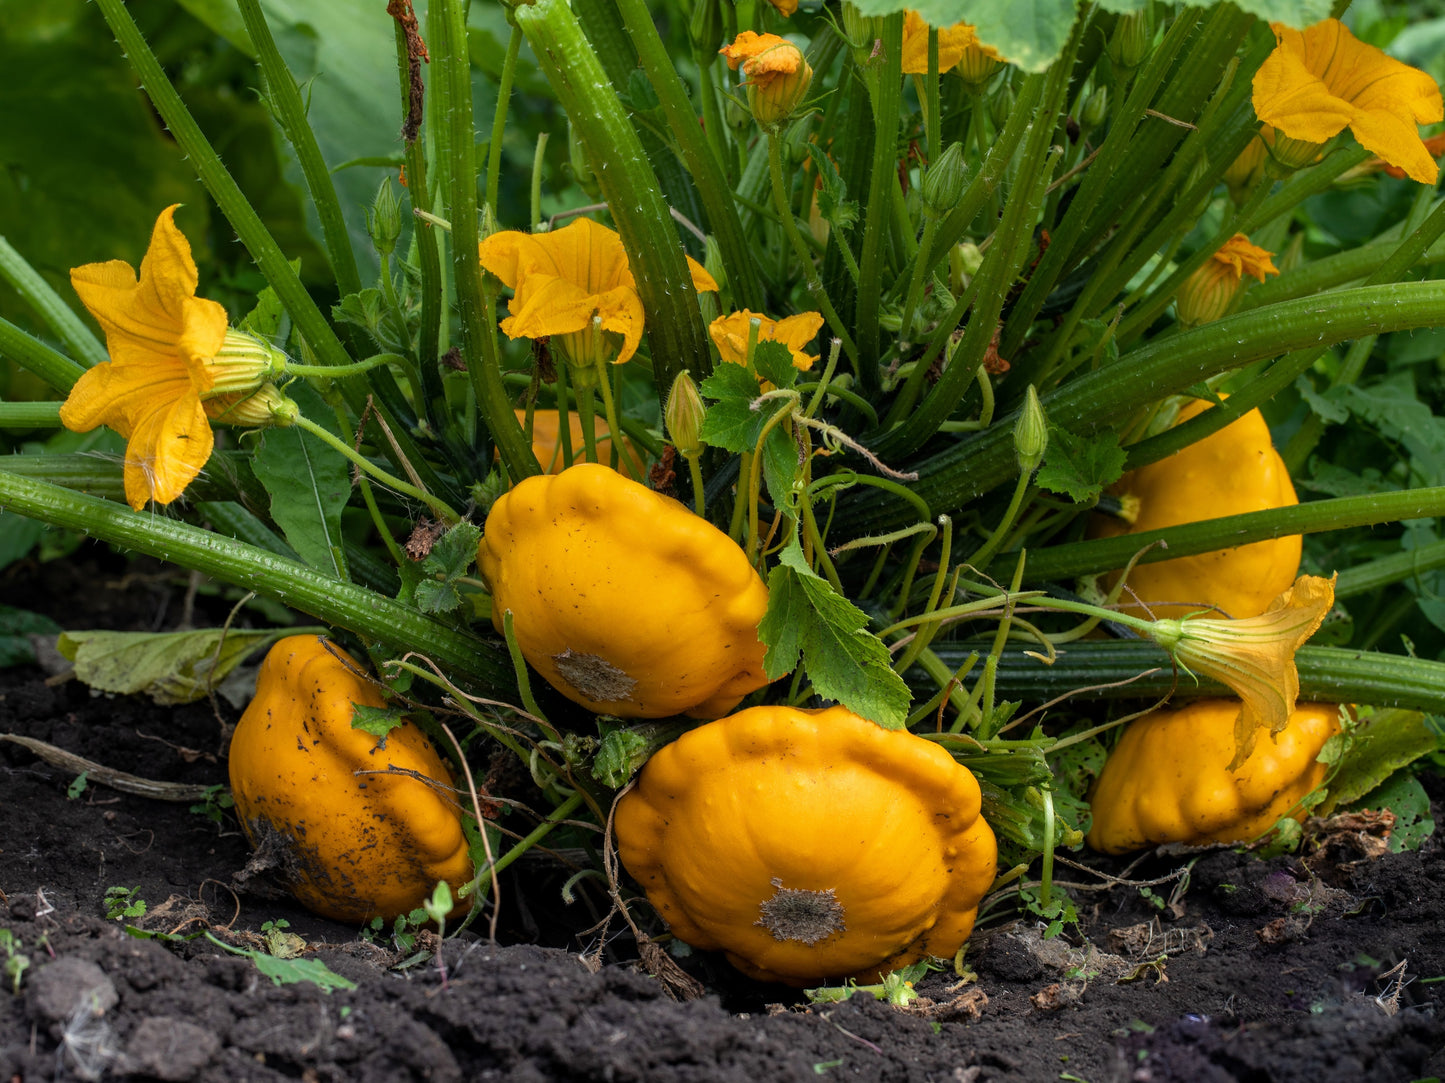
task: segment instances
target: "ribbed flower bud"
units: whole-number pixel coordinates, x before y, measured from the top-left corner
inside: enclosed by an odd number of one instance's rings
[[[844,1],[842,13],[844,31],[850,45],[855,63],[862,69],[876,63],[875,49],[883,34],[886,17],[874,15],[864,15],[854,3]]]
[[[755,121],[765,131],[772,135],[782,131],[808,92],[814,74],[797,45],[776,35],[743,31],[733,42],[719,50],[733,70],[741,70],[747,90],[747,100]]]
[[[273,383],[267,382],[252,391],[212,397],[203,401],[206,414],[214,422],[240,427],[259,428],[274,427],[283,428],[292,426],[300,412],[297,404],[278,389]]]
[[[286,355],[267,342],[245,332],[228,328],[219,351],[208,362],[206,368],[212,382],[209,390],[202,398],[249,393],[286,370]]]
[[[389,177],[384,177],[367,215],[367,225],[372,244],[379,256],[385,259],[395,250],[402,228],[401,208]]]
[[[1152,3],[1146,3],[1142,9],[1119,16],[1106,46],[1111,61],[1121,74],[1128,74],[1138,67],[1148,55],[1153,45],[1155,26]]]
[[[1090,132],[1102,125],[1107,118],[1109,104],[1107,87],[1100,86],[1094,89],[1085,101],[1080,111],[1079,122],[1081,129],[1086,133]]]
[[[945,215],[954,208],[962,197],[968,178],[968,169],[962,144],[955,142],[950,144],[928,168],[922,180],[921,192],[924,209],[935,217]]]
[[[1048,444],[1048,431],[1047,420],[1033,384],[1027,387],[1025,403],[1014,428],[1014,443],[1021,472],[1026,475],[1030,474],[1042,463]]]
[[[677,376],[669,393],[664,412],[664,418],[669,438],[679,454],[690,459],[700,454],[705,446],[700,437],[700,433],[706,409],[695,383],[690,375],[684,371]]]
[[[1176,309],[1181,326],[1190,328],[1222,318],[1233,310],[1244,287],[1243,277],[1247,274],[1263,282],[1268,274],[1279,274],[1272,262],[1272,253],[1250,243],[1244,234],[1236,234],[1186,279],[1176,296]]]
[[[719,49],[724,39],[724,28],[720,0],[695,0],[689,26],[689,32],[693,46],[699,53],[704,55],[714,53]]]
[[[967,288],[983,261],[983,255],[977,244],[966,241],[955,245],[949,254],[949,287],[955,296],[961,295]]]

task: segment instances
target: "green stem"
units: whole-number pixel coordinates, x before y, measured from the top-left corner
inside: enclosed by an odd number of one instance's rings
[[[1322,500],[1299,505],[1206,520],[1111,538],[1070,543],[1030,553],[1030,580],[1059,580],[1123,567],[1136,552],[1161,540],[1168,542],[1168,551],[1155,547],[1144,554],[1139,563],[1148,563],[1243,545],[1267,539],[1445,515],[1445,486]]]
[[[62,427],[60,416],[61,402],[0,402],[0,429],[16,429],[29,430],[58,428]]]
[[[342,210],[328,169],[307,119],[306,108],[293,77],[275,44],[258,0],[236,0],[248,33],[255,48],[274,117],[295,153],[319,219],[334,277],[342,296],[359,292],[362,287]]]
[[[384,353],[375,355],[365,360],[344,365],[333,366],[325,365],[318,366],[287,362],[284,370],[287,375],[312,379],[334,380],[363,373],[384,364],[393,363],[408,365],[409,359],[397,354]]]
[[[501,872],[535,846],[577,809],[586,798],[580,790],[574,792],[533,830],[525,836],[493,863],[490,870],[484,869],[479,871],[483,875],[490,872]],[[489,885],[485,879],[479,882],[478,895]]]
[[[87,367],[109,360],[106,349],[89,328],[20,254],[4,238],[0,236],[0,276],[14,288],[74,356]]]
[[[710,374],[712,362],[708,339],[678,234],[648,158],[597,56],[565,0],[540,0],[513,8],[514,17],[526,35],[563,109],[576,124],[578,135],[621,236],[647,317],[647,329],[659,395],[665,395],[679,373],[687,370],[698,383]]]
[[[819,307],[833,333],[841,342],[857,374],[859,366],[858,348],[832,304],[814,266],[812,255],[800,235],[787,198],[787,192],[782,170],[780,137],[768,135],[768,162],[776,212],[780,223],[800,263],[807,282],[810,297]]]
[[[979,569],[987,568],[989,562],[1000,547],[1009,530],[1015,521],[1022,506],[1023,500],[1030,487],[1032,479],[1031,473],[1020,473],[1012,497],[1003,517],[979,549],[967,559],[964,563]]]
[[[502,378],[491,308],[483,286],[479,261],[476,171],[469,51],[462,0],[433,0],[429,12],[435,57],[432,89],[440,123],[448,129],[448,216],[451,223],[454,280],[464,351],[478,408],[514,483],[541,471],[515,417]]]
[[[701,456],[697,454],[685,456],[688,463],[694,498],[694,511],[700,517],[706,518],[704,483],[700,463]]]
[[[0,504],[10,511],[61,527],[80,531],[107,543],[153,556],[271,598],[400,653],[421,651],[445,670],[460,674],[500,694],[509,694],[512,686],[511,666],[491,643],[360,586],[343,582],[273,553],[170,518],[132,510],[122,505],[0,470]]]
[[[1440,541],[1378,559],[1341,571],[1336,584],[1335,595],[1337,600],[1370,592],[1403,580],[1416,578],[1445,565],[1445,541]]]
[[[86,369],[8,321],[0,317],[0,356],[16,362],[58,391],[67,394]]]
[[[428,508],[449,526],[456,524],[462,518],[442,500],[378,467],[328,430],[302,415],[298,415],[294,421],[295,426],[321,440],[357,466],[391,489],[425,503]]]
[[[490,207],[494,215],[499,214],[499,182],[503,143],[515,71],[522,41],[524,36],[519,26],[513,25],[509,39],[500,77],[497,98],[488,150],[488,161],[486,185],[486,205]]]

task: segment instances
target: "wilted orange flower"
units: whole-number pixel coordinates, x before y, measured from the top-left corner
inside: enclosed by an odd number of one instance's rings
[[[903,74],[926,74],[928,70],[928,51],[929,25],[917,11],[907,9],[904,20],[901,57]],[[960,61],[968,47],[978,41],[972,24],[960,22],[938,30],[939,72],[947,71]]]
[[[718,52],[726,57],[730,69],[743,71],[748,92],[748,102],[756,121],[766,130],[775,130],[790,118],[809,88],[813,73],[802,52],[795,44],[777,35],[743,31],[731,43],[722,47]]]
[[[1222,317],[1231,311],[1242,289],[1242,277],[1247,274],[1261,282],[1270,274],[1279,275],[1279,271],[1272,263],[1272,253],[1249,242],[1247,235],[1238,232],[1216,251],[1207,262],[1191,274],[1182,285],[1175,300],[1181,323],[1190,328]]]
[[[1310,145],[1321,145],[1348,126],[1361,144],[1420,183],[1436,184],[1439,168],[1420,137],[1417,126],[1445,119],[1440,89],[1429,75],[1393,59],[1377,48],[1357,40],[1339,20],[1327,19],[1302,31],[1272,23],[1278,44],[1253,78],[1253,97],[1256,114],[1286,137]],[[1297,155],[1276,153],[1290,165],[1306,164],[1305,147]]]
[[[596,362],[596,351],[604,349],[612,363],[624,363],[633,357],[640,343],[645,323],[644,308],[619,234],[589,219],[579,218],[563,228],[546,233],[498,232],[479,243],[481,264],[515,293],[508,303],[509,315],[499,326],[510,338],[558,336],[554,343],[575,365],[588,366]],[[693,286],[699,291],[716,291],[718,285],[702,266],[688,257]],[[594,317],[604,332],[621,336],[621,345],[616,349],[591,341]]]
[[[1183,669],[1208,676],[1227,684],[1244,702],[1236,725],[1236,752],[1231,771],[1249,756],[1260,727],[1276,734],[1287,725],[1300,689],[1294,657],[1296,650],[1314,634],[1333,605],[1335,577],[1301,576],[1259,616],[1233,620],[1206,618],[1167,619],[1154,622],[1150,635],[1173,656]]]
[[[804,352],[804,348],[813,341],[825,320],[819,312],[803,313],[778,320],[746,310],[742,310],[716,319],[710,324],[709,331],[723,361],[746,364],[747,345],[751,321],[756,318],[760,320],[758,341],[777,341],[789,347],[794,367],[804,370],[810,369],[818,358]]]
[[[266,418],[277,403],[288,404],[268,381],[284,367],[284,357],[267,345],[229,328],[226,311],[220,304],[194,296],[199,278],[188,242],[173,222],[176,204],[160,212],[139,275],[125,261],[115,260],[73,268],[70,277],[77,294],[104,330],[110,359],[86,371],[73,387],[59,414],[66,428],[84,432],[106,424],[128,439],[123,477],[128,503],[138,511],[150,500],[163,504],[176,500],[204,466],[215,444],[209,418],[264,425],[245,404],[263,388]]]
[[[778,13],[784,17],[789,17],[796,12],[798,5],[798,0],[768,0],[771,5]]]

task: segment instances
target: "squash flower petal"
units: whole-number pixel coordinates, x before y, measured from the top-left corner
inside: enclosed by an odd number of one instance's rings
[[[805,348],[814,340],[825,320],[819,312],[802,313],[778,320],[746,310],[741,310],[713,320],[709,327],[709,333],[723,361],[745,365],[750,324],[755,318],[760,320],[758,341],[776,341],[788,346],[794,367],[803,370],[811,369],[818,357],[806,353]]]
[[[1229,686],[1244,702],[1235,726],[1236,752],[1230,770],[1243,763],[1252,751],[1258,731],[1265,727],[1273,734],[1285,729],[1300,693],[1295,651],[1315,633],[1333,605],[1335,577],[1301,576],[1259,616],[1233,620],[1206,618],[1167,619],[1154,622],[1152,636],[1187,670],[1207,675]]]
[[[623,341],[612,363],[624,363],[636,353],[644,330],[645,313],[621,238],[616,232],[590,219],[580,218],[559,230],[536,234],[513,231],[498,232],[480,242],[479,253],[482,265],[515,292],[507,304],[510,315],[499,324],[510,338],[575,335],[589,330],[595,316],[605,331],[620,335]],[[717,284],[701,265],[687,257],[693,287],[700,292],[717,290]]]
[[[926,74],[928,70],[928,49],[929,25],[919,13],[911,9],[906,11],[903,32],[901,59],[903,74]],[[971,45],[978,44],[975,29],[971,24],[960,22],[938,30],[939,72],[945,72],[957,65]]]
[[[1379,49],[1357,40],[1339,20],[1327,19],[1302,31],[1272,23],[1278,45],[1253,77],[1253,98],[1256,115],[1288,138],[1321,145],[1348,126],[1361,144],[1420,183],[1435,185],[1439,168],[1419,135],[1418,126],[1445,120],[1445,108],[1439,87],[1429,75],[1392,58]]]
[[[60,410],[62,423],[74,431],[87,431],[105,423],[128,438],[124,481],[128,503],[139,511],[150,499],[162,504],[174,501],[208,461],[214,442],[202,400],[215,387],[216,375],[210,363],[227,339],[227,314],[220,304],[194,296],[199,277],[187,240],[172,221],[177,204],[164,210],[157,219],[139,276],[123,261],[90,264],[71,270],[73,288],[104,330],[110,359],[83,373]]]

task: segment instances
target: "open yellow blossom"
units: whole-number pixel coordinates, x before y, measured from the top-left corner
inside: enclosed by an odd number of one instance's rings
[[[561,229],[536,235],[514,230],[496,233],[480,242],[480,263],[515,293],[508,303],[509,315],[499,327],[511,338],[556,336],[553,343],[573,365],[589,367],[598,361],[598,350],[614,363],[623,364],[635,355],[646,323],[644,310],[620,235],[591,219],[579,218]],[[695,290],[716,291],[718,285],[701,265],[689,257],[687,261]],[[620,336],[621,343],[594,341],[594,318],[605,334]]]
[[[1244,703],[1236,723],[1236,751],[1231,770],[1248,758],[1261,727],[1275,734],[1286,727],[1300,690],[1295,660],[1295,651],[1315,633],[1333,605],[1335,577],[1301,576],[1259,616],[1233,620],[1206,618],[1167,619],[1154,622],[1150,635],[1173,656],[1183,669],[1219,680],[1235,692]]]
[[[930,27],[921,15],[913,10],[906,10],[904,22],[901,57],[903,74],[926,74],[928,70],[928,41]],[[977,42],[975,30],[971,24],[961,22],[938,30],[938,68],[941,73],[947,71],[961,60],[969,46]]]
[[[778,320],[746,310],[742,310],[716,319],[710,325],[709,332],[724,361],[740,364],[746,364],[747,346],[751,321],[759,319],[758,341],[776,341],[788,346],[794,367],[804,370],[810,369],[818,358],[806,353],[805,348],[814,340],[825,320],[819,312],[803,313]]]
[[[1248,275],[1263,283],[1268,274],[1279,275],[1279,271],[1272,263],[1272,253],[1249,242],[1248,236],[1237,232],[1213,254],[1208,261],[1192,273],[1181,286],[1175,301],[1181,324],[1192,327],[1221,318],[1233,310],[1243,287],[1243,276]]]
[[[1253,98],[1256,115],[1298,145],[1290,146],[1281,138],[1275,149],[1276,159],[1296,167],[1312,160],[1313,151],[1348,126],[1361,144],[1420,183],[1436,184],[1439,168],[1419,135],[1417,126],[1445,119],[1440,89],[1429,75],[1392,58],[1379,49],[1357,40],[1339,20],[1327,19],[1302,31],[1272,23],[1278,45],[1253,77]]]
[[[251,425],[252,410],[241,406],[257,394],[284,365],[284,357],[268,345],[229,328],[226,311],[220,304],[194,296],[199,279],[188,242],[173,222],[175,205],[159,215],[139,275],[123,260],[89,264],[71,270],[72,285],[105,333],[110,360],[87,370],[73,386],[59,416],[68,429],[84,432],[106,424],[128,439],[123,477],[128,504],[139,511],[151,500],[163,504],[175,501],[208,461],[214,444],[210,418]],[[273,394],[266,398],[268,419],[271,405],[290,401]]]
[[[786,18],[796,13],[798,6],[798,0],[768,0],[772,7],[782,16]]]

